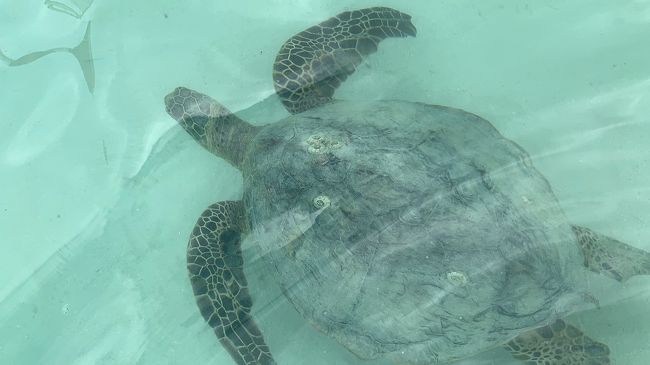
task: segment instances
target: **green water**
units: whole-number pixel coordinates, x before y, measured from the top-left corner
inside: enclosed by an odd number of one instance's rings
[[[148,1],[68,0],[60,4],[39,0],[3,0],[0,4],[0,188],[0,364],[234,364],[199,315],[185,274],[185,241],[197,217],[209,203],[241,197],[241,178],[235,169],[200,149],[164,112],[163,96],[180,84],[209,94],[233,110],[249,109],[242,115],[256,123],[270,122],[285,115],[278,101],[272,97],[271,66],[281,44],[291,35],[340,11],[378,5],[390,6],[410,14],[418,28],[418,38],[389,40],[337,91],[337,97],[349,99],[402,99],[460,107],[487,118],[505,135],[529,151],[537,168],[545,174],[571,220],[650,251],[650,48],[650,1],[467,1],[306,1]],[[255,313],[278,364],[364,364],[333,342],[310,328],[283,299],[252,247],[245,246]],[[611,347],[613,364],[646,365],[650,356],[650,277],[640,277],[631,280],[599,309],[576,314],[569,320]],[[88,57],[81,59],[83,67],[94,66],[93,83],[70,52],[58,51],[36,58],[37,52],[78,46],[90,21]],[[495,350],[461,362],[465,364],[517,364],[505,351]]]

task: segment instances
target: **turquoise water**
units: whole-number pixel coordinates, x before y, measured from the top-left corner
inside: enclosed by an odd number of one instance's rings
[[[0,105],[2,110],[0,144],[0,364],[232,364],[199,315],[185,274],[185,241],[198,215],[212,202],[241,197],[241,178],[234,168],[200,149],[164,111],[163,96],[180,84],[203,91],[255,123],[270,122],[286,115],[273,94],[270,70],[278,48],[290,35],[341,11],[377,5],[390,6],[410,14],[418,28],[418,38],[389,40],[337,91],[337,97],[349,99],[404,99],[459,107],[487,118],[504,134],[528,150],[537,168],[545,174],[571,220],[650,251],[650,146],[650,52],[646,45],[650,32],[650,1],[486,1],[348,2],[344,5],[331,1],[242,1],[225,4],[215,1],[112,2],[99,0],[50,2],[6,0],[0,3]],[[279,364],[363,364],[335,343],[310,328],[283,299],[251,246],[244,246],[257,319]],[[602,308],[573,315],[569,320],[611,347],[613,364],[646,364],[650,354],[650,277],[636,277],[610,296]],[[503,350],[493,350],[461,364],[518,364]],[[80,65],[70,52],[63,50],[38,56],[37,52],[78,46],[90,22],[89,42]],[[94,82],[89,81],[89,65],[94,66]]]

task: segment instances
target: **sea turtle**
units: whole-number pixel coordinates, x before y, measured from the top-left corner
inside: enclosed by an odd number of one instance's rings
[[[517,358],[532,364],[609,364],[609,347],[592,339],[561,319],[575,307],[593,299],[582,286],[590,270],[623,281],[633,275],[650,274],[650,254],[567,221],[546,179],[533,166],[525,150],[501,135],[486,119],[456,108],[403,101],[350,102],[332,99],[334,91],[385,38],[417,35],[409,15],[383,6],[344,12],[293,36],[281,47],[272,71],[276,92],[291,115],[270,125],[252,126],[209,97],[181,86],[165,97],[166,111],[203,147],[242,171],[244,185],[242,200],[215,202],[201,215],[191,234],[187,250],[187,268],[200,312],[238,365],[267,365],[276,363],[251,315],[252,302],[244,273],[240,241],[253,235],[274,279],[302,317],[363,359],[388,357],[402,364],[442,363],[469,356],[496,346],[504,346]]]

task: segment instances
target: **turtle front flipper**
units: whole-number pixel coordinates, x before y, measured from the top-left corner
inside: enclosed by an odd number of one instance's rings
[[[584,227],[576,226],[572,226],[573,231],[582,250],[585,259],[584,264],[586,267],[595,272],[604,274],[622,282],[635,275],[650,275],[650,253],[628,245],[612,238],[602,235]]]
[[[187,266],[191,283],[200,312],[206,321],[213,329],[217,337],[238,365],[276,365],[260,331],[251,316],[252,301],[247,288],[247,281],[244,274],[241,250],[241,237],[247,230],[244,209],[241,201],[224,201],[212,205],[206,209],[196,223],[189,240],[187,251]]]
[[[284,43],[277,56],[273,68],[273,76],[275,89],[287,110],[291,113],[298,113],[330,101],[336,88],[351,74],[362,61],[364,57],[376,51],[379,41],[389,37],[404,37],[416,35],[416,28],[411,22],[411,16],[387,7],[373,7],[354,11],[343,12],[317,25],[311,27],[297,34]]]
[[[553,324],[523,333],[506,344],[505,348],[510,351],[514,358],[525,361],[526,364],[535,365],[606,365],[610,363],[608,346],[592,339],[583,334],[579,329],[561,320],[557,320]]]

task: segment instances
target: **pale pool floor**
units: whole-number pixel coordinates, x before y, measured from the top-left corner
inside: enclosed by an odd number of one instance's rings
[[[370,1],[355,1],[344,8],[334,1],[242,1],[224,5],[211,0],[186,4],[176,1],[143,2],[75,1],[67,3],[80,17],[51,10],[41,0],[11,0],[0,3],[0,106],[4,113],[0,138],[0,322],[0,357],[2,364],[231,364],[197,312],[185,274],[184,252],[187,235],[200,212],[213,201],[239,198],[241,179],[235,170],[197,147],[164,112],[162,97],[178,84],[207,92],[234,110],[244,109],[272,94],[270,70],[276,50],[289,35],[339,11],[378,4]],[[341,98],[396,98],[455,106],[480,114],[529,151],[536,166],[547,176],[570,219],[643,249],[650,250],[650,152],[647,141],[650,134],[650,53],[643,45],[650,35],[650,2],[639,0],[616,4],[603,0],[577,2],[551,1],[461,1],[381,2],[412,14],[419,31],[417,39],[388,42],[338,91]],[[247,247],[248,269],[262,328],[280,364],[365,364],[310,328],[278,294],[278,290],[266,277],[252,247]],[[650,358],[650,278],[635,278],[604,307],[570,317],[588,333],[611,346],[613,364],[642,365]],[[10,61],[38,51],[77,46],[89,20],[92,24],[92,51],[96,83],[92,95],[79,65],[69,52],[56,52],[23,65],[9,67]],[[284,113],[273,97],[247,112],[256,122],[272,121]],[[504,351],[497,350],[459,364],[517,364]]]

